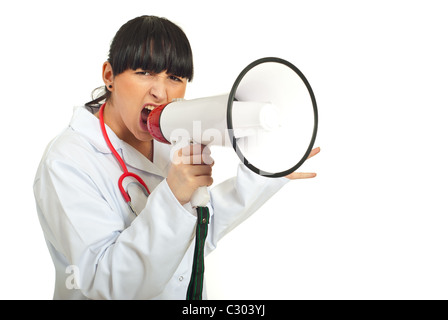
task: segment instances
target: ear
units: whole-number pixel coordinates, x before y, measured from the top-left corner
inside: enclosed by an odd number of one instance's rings
[[[107,61],[103,63],[102,74],[103,80],[105,84],[109,91],[111,91],[109,86],[112,85],[113,85],[114,77],[112,68],[111,64]]]

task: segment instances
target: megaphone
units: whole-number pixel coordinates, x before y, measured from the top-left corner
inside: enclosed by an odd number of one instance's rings
[[[286,176],[299,168],[310,154],[316,138],[318,122],[317,104],[311,86],[301,71],[291,63],[280,58],[268,57],[253,61],[240,73],[228,94],[189,100],[179,100],[157,107],[149,113],[147,124],[149,131],[155,140],[163,143],[174,144],[187,140],[194,143],[232,147],[243,164],[252,171],[263,176],[275,178]],[[190,201],[193,207],[206,205],[210,199],[206,187],[200,187],[193,195]]]

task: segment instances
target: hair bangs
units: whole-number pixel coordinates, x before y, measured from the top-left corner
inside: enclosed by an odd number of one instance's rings
[[[165,71],[169,74],[188,79],[190,82],[193,77],[193,61],[191,48],[188,39],[182,30],[167,19],[145,16],[130,21],[119,30],[111,46],[111,50],[109,56],[109,61],[116,76],[128,69],[136,70],[139,69],[155,73],[159,73]]]

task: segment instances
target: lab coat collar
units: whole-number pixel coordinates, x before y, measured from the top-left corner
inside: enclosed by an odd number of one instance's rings
[[[112,144],[128,166],[141,170],[156,174],[162,177],[166,177],[168,168],[166,157],[162,155],[163,151],[157,144],[154,140],[154,163],[150,161],[134,148],[119,138],[106,123],[105,128],[110,140]],[[100,128],[99,119],[83,106],[74,108],[73,115],[69,126],[75,131],[82,135],[97,151],[106,154],[110,154],[112,153],[105,141]]]

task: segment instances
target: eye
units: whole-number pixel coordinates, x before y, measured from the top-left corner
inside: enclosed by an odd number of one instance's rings
[[[150,70],[146,70],[139,68],[140,69],[136,69],[135,72],[136,75],[149,76],[154,76],[158,75],[154,72]]]
[[[183,82],[182,78],[174,75],[170,75],[169,78],[171,80],[178,82]]]
[[[136,74],[139,75],[149,76],[153,74],[154,73],[152,73],[149,71],[137,71]]]

